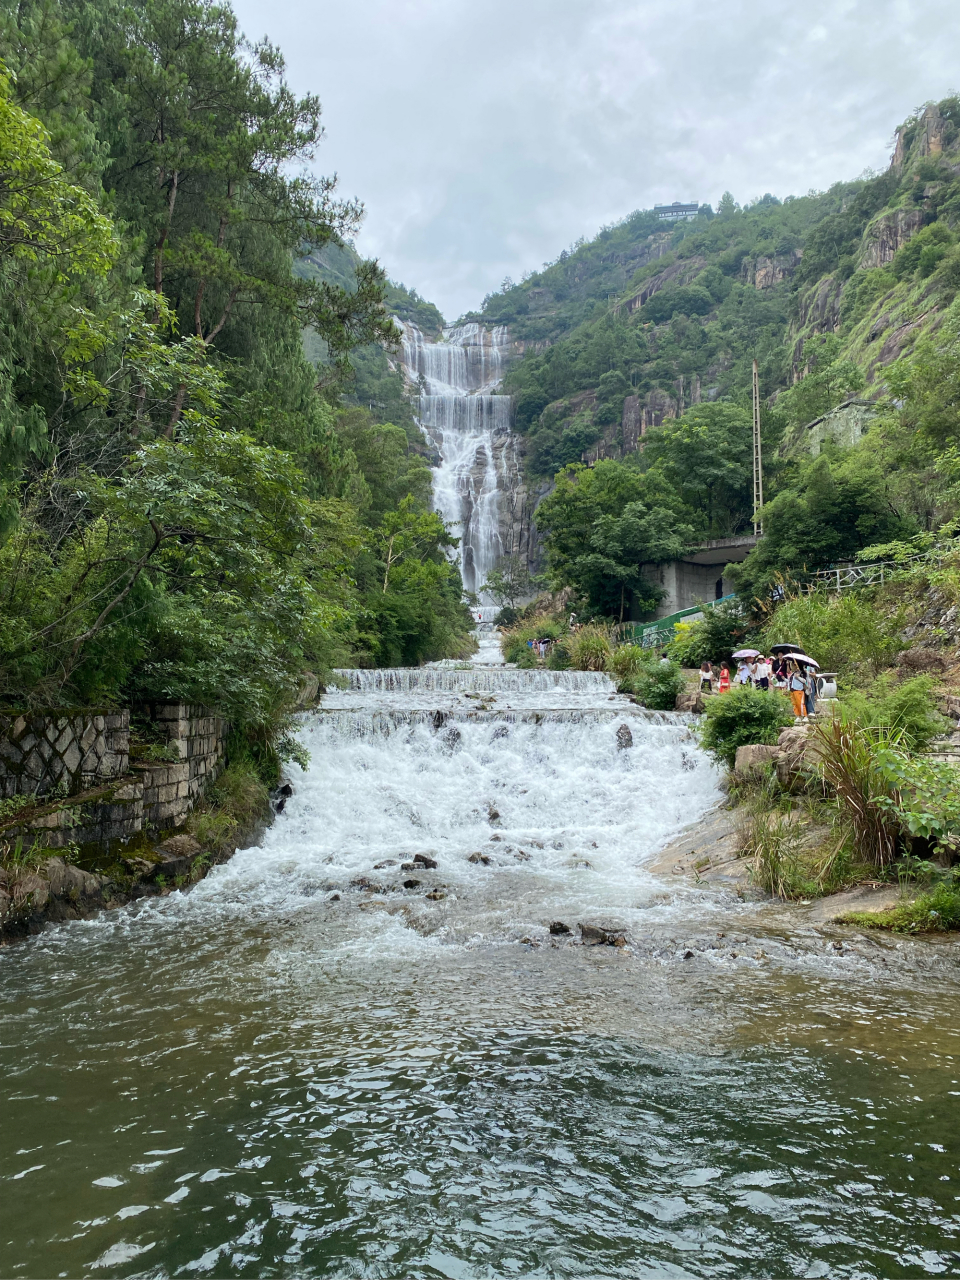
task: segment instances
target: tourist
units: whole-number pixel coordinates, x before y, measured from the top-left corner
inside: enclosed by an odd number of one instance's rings
[[[750,681],[755,687],[757,685],[758,677],[758,660],[755,656],[753,659],[749,659],[747,663]]]
[[[817,693],[816,684],[816,676],[813,670],[808,668],[805,679],[805,705],[807,716],[810,717],[816,715],[816,697]]]
[[[731,679],[729,667],[727,663],[723,663],[720,671],[718,683],[718,693],[723,693],[729,691],[731,686]]]
[[[777,655],[774,660],[772,666],[772,674],[775,687],[780,690],[785,691],[787,688],[787,666],[785,660],[782,655]]]
[[[807,715],[805,701],[806,685],[804,676],[798,664],[791,662],[788,679],[788,686],[794,714],[797,720],[805,719]]]
[[[702,663],[700,669],[700,688],[701,692],[706,686],[707,692],[712,692],[713,674],[713,670],[711,662],[705,659]]]
[[[738,667],[734,682],[740,685],[745,685],[751,683],[751,677],[748,663],[744,660],[739,660]]]
[[[755,683],[757,687],[769,691],[772,668],[770,661],[762,655],[757,658]]]

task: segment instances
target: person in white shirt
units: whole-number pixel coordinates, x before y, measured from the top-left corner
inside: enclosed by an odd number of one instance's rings
[[[765,690],[769,689],[772,672],[772,666],[769,660],[761,655],[757,660],[755,682],[758,687]]]

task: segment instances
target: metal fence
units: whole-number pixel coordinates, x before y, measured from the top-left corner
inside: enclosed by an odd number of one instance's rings
[[[953,540],[931,550],[898,560],[857,564],[849,563],[815,573],[799,588],[805,594],[811,594],[817,591],[832,591],[837,592],[857,587],[881,585],[894,576],[925,564],[939,567],[946,558],[960,553],[960,540]]]

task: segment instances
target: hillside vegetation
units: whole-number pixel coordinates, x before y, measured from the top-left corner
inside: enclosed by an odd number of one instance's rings
[[[652,598],[639,566],[657,562],[678,541],[735,535],[751,528],[751,361],[759,362],[765,478],[764,542],[738,572],[743,599],[760,608],[773,588],[881,544],[942,530],[957,514],[960,333],[960,102],[953,97],[919,111],[898,130],[895,158],[886,172],[782,202],[770,194],[742,209],[727,192],[715,210],[703,205],[695,219],[664,228],[649,211],[635,214],[522,281],[484,300],[483,321],[508,324],[523,353],[508,371],[503,390],[512,393],[530,481],[554,490],[541,504],[537,518],[554,587],[573,586],[596,612],[617,614],[625,590],[640,609]],[[589,494],[581,494],[584,461],[594,468]],[[629,492],[630,512],[614,495]]]
[[[430,475],[405,399],[384,354],[397,332],[383,302],[431,317],[435,312],[346,249],[363,210],[337,194],[333,181],[298,177],[321,141],[319,101],[290,90],[278,49],[244,42],[230,8],[197,0],[151,0],[132,8],[105,0],[27,0],[0,13],[0,575],[0,705],[100,705],[152,699],[207,703],[261,742],[275,737],[306,668],[418,661],[462,652],[470,623],[457,570],[445,556],[451,537],[430,507]],[[323,352],[318,366],[305,358],[301,337],[306,328]],[[325,275],[293,266],[302,256],[329,264]]]

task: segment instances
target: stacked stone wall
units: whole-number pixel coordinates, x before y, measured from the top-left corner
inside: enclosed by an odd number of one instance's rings
[[[74,795],[103,781],[125,775],[129,767],[130,714],[128,710],[97,712],[65,710],[56,714],[37,712],[0,714],[0,798],[5,799],[22,794],[44,796],[54,793]]]
[[[204,789],[223,769],[227,722],[196,705],[160,704],[146,709],[174,760],[130,763],[130,712],[0,715],[0,798],[36,795],[38,804],[22,814],[0,822],[0,841],[40,839],[47,847],[125,842],[145,832],[158,833],[182,826]]]

